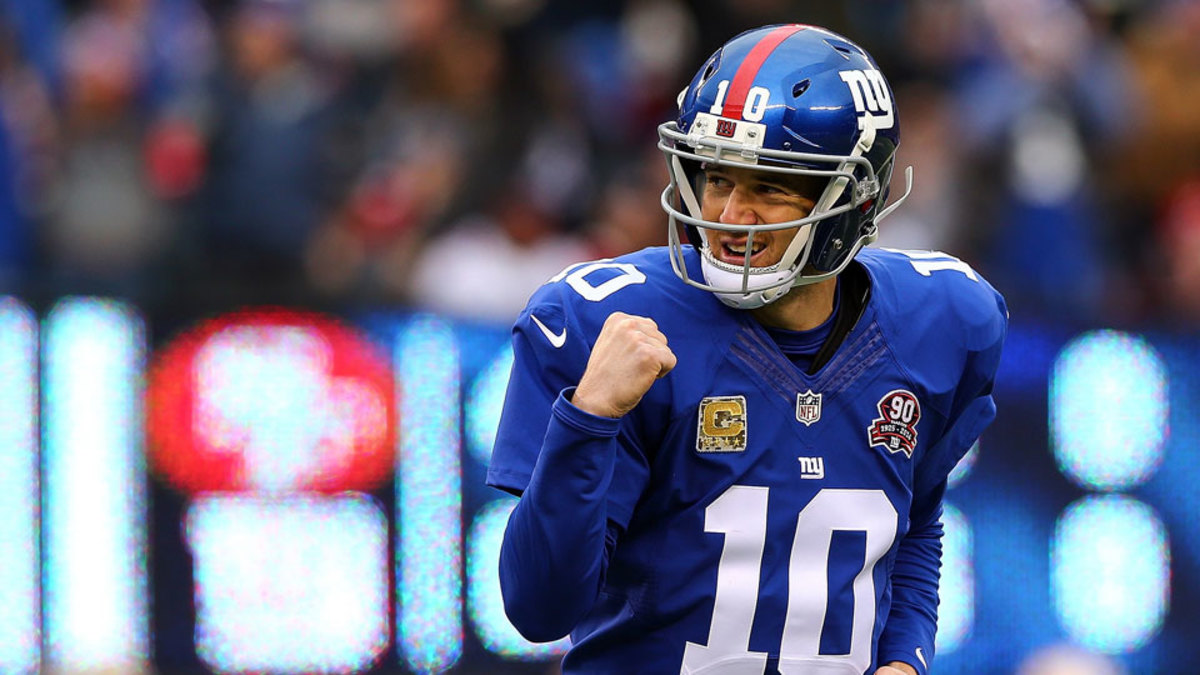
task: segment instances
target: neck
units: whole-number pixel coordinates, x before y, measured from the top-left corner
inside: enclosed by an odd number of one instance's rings
[[[798,331],[810,330],[819,326],[832,315],[837,284],[836,277],[821,282],[795,287],[777,301],[750,311],[756,320],[769,327]]]

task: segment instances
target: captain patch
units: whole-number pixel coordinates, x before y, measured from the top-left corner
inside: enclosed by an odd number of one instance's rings
[[[698,417],[697,452],[705,453],[741,452],[747,449],[747,429],[746,400],[744,396],[720,396],[703,398],[699,404]]]

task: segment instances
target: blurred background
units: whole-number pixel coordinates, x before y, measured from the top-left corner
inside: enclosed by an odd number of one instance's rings
[[[737,31],[773,22],[818,23],[848,35],[874,54],[896,91],[902,135],[899,166],[915,166],[914,196],[883,226],[880,246],[946,250],[972,264],[1008,297],[1013,327],[997,387],[1001,417],[957,472],[950,502],[938,673],[1186,673],[1200,666],[1200,457],[1200,243],[1200,3],[1193,0],[593,0],[0,0],[0,559],[0,672],[553,673],[561,644],[530,646],[512,632],[497,605],[494,572],[497,540],[511,501],[481,484],[509,363],[508,328],[533,288],[570,264],[666,243],[665,218],[657,203],[667,177],[654,132],[701,61]]]

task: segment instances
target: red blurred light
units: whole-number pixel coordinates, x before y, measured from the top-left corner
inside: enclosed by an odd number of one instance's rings
[[[361,334],[331,317],[311,312],[276,309],[253,309],[221,316],[192,327],[156,353],[149,368],[146,395],[148,454],[153,469],[174,487],[189,494],[219,491],[269,492],[373,490],[391,477],[395,448],[395,392],[389,362],[379,349]]]

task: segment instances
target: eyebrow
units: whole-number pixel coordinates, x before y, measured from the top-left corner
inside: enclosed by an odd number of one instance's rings
[[[760,170],[746,169],[749,180],[761,184],[782,188],[805,200],[814,201],[818,200],[823,189],[816,177],[808,176],[795,176]],[[702,168],[702,173],[706,175],[711,174],[727,179],[736,174],[736,171],[720,165],[713,165]]]

